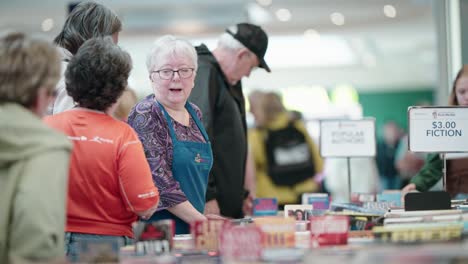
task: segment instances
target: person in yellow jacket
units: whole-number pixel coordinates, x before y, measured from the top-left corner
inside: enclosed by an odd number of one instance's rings
[[[280,96],[274,93],[263,93],[257,102],[254,114],[257,126],[249,131],[249,138],[250,150],[253,156],[255,162],[256,174],[257,197],[276,197],[280,206],[287,204],[296,204],[301,202],[300,198],[303,193],[314,192],[319,191],[319,184],[314,181],[314,176],[323,171],[323,161],[320,156],[317,146],[309,135],[304,124],[301,120],[293,119],[282,103]],[[310,153],[313,170],[308,177],[291,185],[277,184],[269,174],[266,140],[271,131],[277,131],[285,128],[292,125],[295,129],[303,134]],[[287,178],[297,177],[292,175]]]

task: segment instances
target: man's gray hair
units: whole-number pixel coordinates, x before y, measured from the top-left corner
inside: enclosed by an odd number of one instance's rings
[[[230,34],[226,32],[223,32],[218,39],[218,48],[222,48],[235,51],[242,49],[242,48],[246,48],[243,44],[236,39]],[[237,26],[233,26],[228,28],[228,30],[234,34],[238,33],[237,32]]]
[[[146,64],[149,73],[154,70],[155,65],[162,56],[169,54],[179,56],[185,56],[189,58],[193,63],[195,70],[195,72],[198,67],[197,60],[197,54],[195,49],[191,43],[184,39],[180,38],[170,35],[164,35],[157,40],[154,44],[153,48],[147,56]]]

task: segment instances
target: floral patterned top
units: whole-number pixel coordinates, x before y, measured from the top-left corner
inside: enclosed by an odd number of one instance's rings
[[[173,178],[172,170],[173,152],[173,146],[167,122],[163,112],[153,95],[149,95],[135,106],[130,113],[128,119],[128,123],[136,132],[143,145],[146,157],[150,167],[152,174],[153,181],[159,190],[160,196],[160,202],[158,206],[158,211],[172,207],[187,200],[187,198],[181,189],[178,181]],[[206,142],[203,136],[192,117],[190,116],[189,126],[185,126],[173,119],[172,120],[177,139],[181,141]],[[202,116],[200,109],[192,103],[190,103],[195,110],[200,121]]]

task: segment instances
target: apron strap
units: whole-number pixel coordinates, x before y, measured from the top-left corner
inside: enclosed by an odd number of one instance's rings
[[[175,131],[173,127],[173,124],[172,119],[167,112],[164,107],[160,102],[156,100],[156,101],[161,109],[162,109],[165,117],[168,124],[170,135],[173,141],[177,141],[177,139]]]
[[[202,134],[206,142],[206,143],[210,143],[209,138],[203,125],[197,115],[195,111],[188,101],[185,105],[185,107],[194,121],[197,126],[199,130]],[[176,135],[173,125],[172,119],[167,112],[164,107],[160,102],[156,100],[156,101],[161,109],[162,109],[169,127],[170,134],[173,141],[175,140],[178,141]]]
[[[185,106],[189,113],[191,114],[192,118],[195,122],[199,130],[202,134],[206,142],[206,143],[210,143],[209,138],[205,129],[203,125],[200,120],[196,114],[196,113],[192,106],[187,102]]]

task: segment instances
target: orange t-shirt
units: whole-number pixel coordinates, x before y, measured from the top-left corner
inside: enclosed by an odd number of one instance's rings
[[[83,109],[73,109],[56,115],[45,117],[45,122],[52,127],[66,134],[73,144],[69,175],[66,231],[83,233],[134,237],[131,225],[137,218],[135,212],[145,211],[155,206],[159,201],[159,193],[153,182],[149,166],[145,157],[142,145],[133,129],[129,125],[101,112]]]

